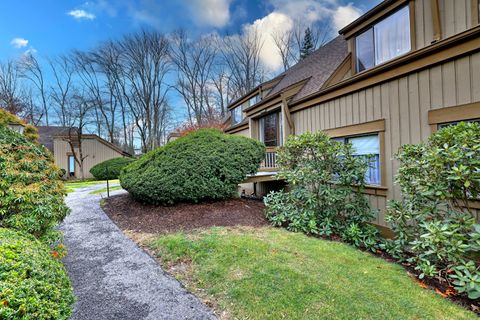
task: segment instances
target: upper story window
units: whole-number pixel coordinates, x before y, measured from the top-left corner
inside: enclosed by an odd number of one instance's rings
[[[260,101],[260,97],[258,94],[253,97],[249,99],[249,101],[248,105],[251,106],[255,104]]]
[[[395,58],[410,51],[411,47],[410,18],[409,7],[405,6],[388,17],[377,23],[356,37],[356,71],[359,72]]]
[[[243,116],[242,107],[240,106],[237,107],[231,110],[231,121],[232,125],[234,125],[239,123],[243,120]]]

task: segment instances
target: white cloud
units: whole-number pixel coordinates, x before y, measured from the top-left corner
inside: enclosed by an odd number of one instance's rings
[[[281,58],[273,39],[273,34],[279,35],[289,32],[298,24],[305,27],[315,24],[319,24],[324,27],[330,38],[336,35],[337,31],[360,16],[363,13],[351,3],[344,6],[339,5],[338,0],[268,0],[273,12],[264,17],[244,26],[244,30],[248,30],[255,27],[263,37],[263,45],[260,56],[263,64],[273,72],[279,71],[282,66]]]
[[[70,16],[78,20],[82,20],[83,19],[88,20],[92,20],[96,18],[97,17],[93,14],[84,10],[80,9],[75,9],[77,10],[72,10],[67,13]]]
[[[333,21],[335,29],[338,30],[342,29],[344,27],[355,20],[362,15],[362,11],[355,7],[351,4],[346,5],[348,6],[339,6],[335,11],[333,17]]]
[[[23,38],[18,37],[11,40],[10,44],[16,48],[22,48],[27,46],[29,42],[28,40]]]
[[[270,70],[274,71],[282,67],[282,59],[278,52],[278,48],[275,44],[273,36],[286,33],[292,29],[294,24],[293,20],[288,16],[282,13],[277,12],[273,12],[261,19],[256,20],[252,24],[244,26],[244,32],[248,33],[256,30],[261,36],[262,47],[260,53],[260,58],[263,64]]]
[[[230,20],[230,6],[231,0],[191,0],[189,8],[193,17],[198,24],[206,26],[222,27],[228,24]]]

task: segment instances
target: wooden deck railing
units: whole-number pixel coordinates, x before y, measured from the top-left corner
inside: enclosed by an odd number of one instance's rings
[[[266,151],[265,158],[262,162],[260,166],[260,171],[275,171],[277,167],[278,167],[276,162],[277,156],[277,148],[275,147],[266,147]]]

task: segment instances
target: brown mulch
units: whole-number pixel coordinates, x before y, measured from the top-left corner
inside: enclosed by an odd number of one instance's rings
[[[268,225],[267,221],[264,214],[264,205],[261,201],[241,199],[232,199],[220,201],[191,204],[184,203],[171,206],[160,206],[148,205],[137,202],[129,194],[125,194],[106,198],[103,207],[104,210],[111,219],[123,230],[129,230],[142,233],[163,233],[184,230],[190,230],[215,226],[243,226],[260,227]]]

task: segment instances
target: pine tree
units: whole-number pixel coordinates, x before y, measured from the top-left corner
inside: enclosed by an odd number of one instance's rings
[[[302,46],[300,50],[300,59],[303,59],[313,52],[315,49],[315,45],[314,47],[312,32],[310,28],[308,27],[305,31],[305,33],[304,38],[302,42]]]

